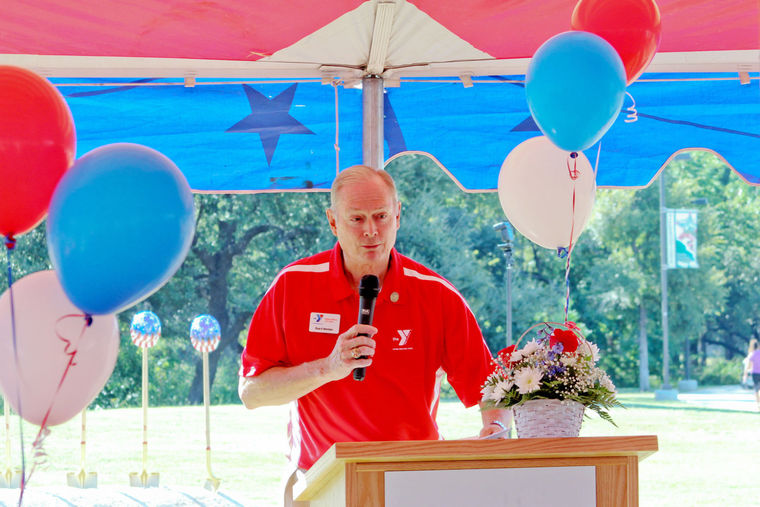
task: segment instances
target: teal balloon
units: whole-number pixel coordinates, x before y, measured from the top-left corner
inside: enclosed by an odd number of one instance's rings
[[[120,143],[100,147],[82,156],[63,177],[56,188],[50,204],[47,225],[47,238],[49,255],[64,291],[74,305],[86,313],[94,315],[119,312],[147,297],[160,288],[177,270],[184,260],[191,245],[195,227],[193,197],[185,177],[170,159],[153,149],[138,144]]]
[[[526,76],[525,86],[528,105],[534,120],[546,137],[560,149],[571,152],[587,149],[600,140],[617,118],[624,100],[626,80],[625,70],[622,61],[613,46],[597,35],[582,31],[569,31],[558,34],[546,41],[532,57]]]

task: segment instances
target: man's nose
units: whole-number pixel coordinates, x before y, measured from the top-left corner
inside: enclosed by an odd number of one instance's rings
[[[364,231],[364,235],[370,237],[378,234],[378,229],[376,225],[373,220],[368,220],[366,223],[365,229]]]

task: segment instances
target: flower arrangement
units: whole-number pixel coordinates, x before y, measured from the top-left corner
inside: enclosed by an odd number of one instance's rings
[[[482,388],[483,402],[494,408],[510,408],[535,399],[573,400],[596,412],[606,421],[615,424],[608,412],[613,406],[622,406],[616,398],[615,387],[606,373],[595,365],[599,357],[599,347],[585,339],[575,323],[569,321],[564,324],[545,322],[531,327],[522,335],[521,339],[537,328],[537,336],[519,349],[514,344],[499,352],[494,360],[495,367]]]

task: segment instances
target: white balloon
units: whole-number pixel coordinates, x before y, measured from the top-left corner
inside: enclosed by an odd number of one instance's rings
[[[570,246],[571,230],[574,245],[590,218],[595,198],[596,183],[592,167],[583,153],[579,151],[577,158],[572,159],[569,152],[558,149],[547,137],[542,136],[529,139],[516,146],[509,154],[502,165],[499,177],[498,192],[501,205],[508,219],[515,228],[533,242],[543,247],[553,249]],[[577,171],[577,179],[571,178],[568,162],[571,170]],[[573,192],[576,200],[573,206]]]
[[[13,284],[13,313],[10,302],[10,291],[6,290],[0,297],[0,387],[11,407],[27,421],[40,426],[49,412],[45,425],[53,426],[66,422],[85,409],[104,387],[115,366],[119,348],[119,329],[116,316],[112,314],[94,316],[88,327],[83,313],[68,300],[53,270],[31,273]],[[12,323],[15,323],[16,347],[14,352]],[[74,350],[74,362],[67,368]]]

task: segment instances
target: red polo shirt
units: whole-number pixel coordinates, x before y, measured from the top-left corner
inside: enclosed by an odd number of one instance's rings
[[[374,337],[377,343],[373,364],[367,368],[365,381],[355,381],[351,376],[326,384],[298,399],[291,427],[292,457],[303,468],[309,468],[334,442],[440,439],[435,419],[439,400],[440,369],[444,370],[462,402],[469,408],[481,399],[480,389],[491,369],[491,355],[483,339],[475,318],[463,298],[449,281],[393,249],[389,269],[376,302],[373,324],[379,331]],[[334,248],[291,264],[278,274],[253,316],[242,360],[241,375],[255,376],[273,366],[291,366],[329,356],[339,335],[357,322],[359,296],[351,288],[345,276],[340,245]]]

